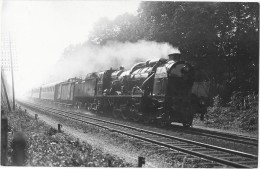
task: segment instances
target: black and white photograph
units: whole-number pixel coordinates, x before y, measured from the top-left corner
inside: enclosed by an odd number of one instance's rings
[[[1,58],[1,167],[76,167],[161,168],[258,168],[259,100],[259,1],[191,1],[85,0],[3,0],[0,3],[1,20],[0,52]]]

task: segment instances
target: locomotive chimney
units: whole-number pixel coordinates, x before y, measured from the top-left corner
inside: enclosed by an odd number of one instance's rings
[[[119,69],[120,70],[124,71],[124,66],[120,66]]]
[[[180,53],[175,53],[173,54],[169,54],[168,56],[170,61],[171,60],[176,61],[176,62],[180,61],[181,55]]]

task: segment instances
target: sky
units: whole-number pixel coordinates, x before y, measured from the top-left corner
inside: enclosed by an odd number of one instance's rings
[[[1,38],[2,50],[9,50],[7,45],[2,45],[9,40],[9,34],[12,43],[13,55],[17,56],[18,69],[15,73],[15,86],[17,95],[21,94],[20,92],[42,83],[42,80],[48,70],[58,61],[66,47],[72,44],[77,44],[87,40],[89,33],[92,29],[93,25],[102,17],[106,17],[112,21],[117,16],[126,12],[136,15],[139,1],[76,1],[62,0],[58,1],[44,0],[39,1],[25,0],[20,1],[10,0],[12,1],[3,0],[1,6]]]

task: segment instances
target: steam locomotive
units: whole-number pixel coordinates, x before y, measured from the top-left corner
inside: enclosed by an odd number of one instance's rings
[[[131,119],[135,121],[142,121],[146,123],[156,122],[160,125],[167,125],[173,122],[181,123],[187,127],[192,125],[193,118],[195,113],[200,113],[204,115],[205,106],[200,96],[192,91],[194,87],[194,67],[185,61],[180,61],[180,54],[170,54],[168,59],[149,60],[145,62],[136,63],[130,70],[124,70],[123,66],[117,70],[111,69],[101,72],[88,73],[85,79],[73,78],[63,82],[55,83],[42,86],[31,91],[31,97],[43,100],[47,100],[69,104],[75,107],[88,110],[96,113],[105,114],[112,114],[116,118]]]

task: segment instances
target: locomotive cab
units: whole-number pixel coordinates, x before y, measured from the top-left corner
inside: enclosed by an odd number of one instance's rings
[[[111,74],[116,70],[109,69],[111,70],[109,70],[102,72],[98,73],[97,88],[97,95],[98,95],[102,96],[104,91],[111,88]]]

